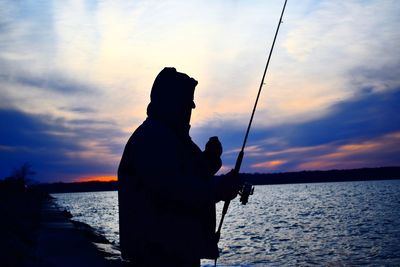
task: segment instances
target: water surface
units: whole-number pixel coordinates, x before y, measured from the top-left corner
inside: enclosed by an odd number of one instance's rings
[[[217,265],[238,266],[303,266],[322,265],[339,266],[343,265],[400,266],[400,181],[381,181],[305,184],[259,186],[247,205],[242,206],[237,199],[232,202],[225,221],[220,242],[221,256]],[[57,203],[72,212],[74,219],[89,224],[116,245],[119,245],[117,191],[105,192],[54,194]],[[214,262],[203,260],[201,266],[211,266]],[[221,203],[217,205],[219,215],[222,207]]]

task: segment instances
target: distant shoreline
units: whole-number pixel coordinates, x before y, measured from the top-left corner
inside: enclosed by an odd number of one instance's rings
[[[310,183],[344,182],[357,181],[387,180],[393,180],[400,179],[400,167],[382,167],[378,168],[365,168],[345,170],[312,171],[288,172],[280,173],[258,174],[241,174],[244,180],[255,185],[287,184]]]
[[[244,181],[249,182],[255,185],[287,184],[310,183],[338,182],[357,181],[386,180],[393,180],[400,179],[400,167],[381,167],[377,168],[365,168],[345,170],[312,171],[287,172],[279,173],[255,173],[251,174],[247,173],[241,173],[240,175]],[[114,191],[118,189],[118,181],[110,182],[91,181],[93,182],[56,183],[40,184],[37,186],[49,193],[87,192],[106,191]]]

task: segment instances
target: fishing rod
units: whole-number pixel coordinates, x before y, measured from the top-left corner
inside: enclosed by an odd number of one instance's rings
[[[236,160],[235,166],[232,171],[233,175],[239,175],[239,173],[244,155],[244,151],[247,141],[249,133],[253,120],[256,109],[262,88],[263,87],[265,78],[272,54],[280,27],[285,9],[286,8],[287,0],[285,0],[283,7],[277,27],[273,41],[266,64],[262,78],[260,83],[259,88],[248,125],[244,139],[241,149]],[[254,186],[249,183],[244,183],[238,194],[241,196],[240,200],[243,205],[247,203],[249,195],[253,194],[254,190]],[[230,204],[230,201],[225,201],[223,208],[222,214],[217,232],[216,231],[217,242],[219,241],[221,232],[222,225]],[[217,261],[215,260],[215,266]]]

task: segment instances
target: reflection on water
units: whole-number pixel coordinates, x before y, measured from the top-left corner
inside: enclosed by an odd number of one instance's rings
[[[221,254],[219,265],[249,266],[316,265],[383,265],[387,266],[400,265],[400,181],[373,181],[371,182],[360,182],[259,186],[247,205],[243,206],[236,200],[232,202],[225,221],[220,242]],[[59,204],[70,210],[75,219],[89,224],[103,234],[111,241],[118,245],[118,221],[117,192],[96,192],[87,193],[54,194]],[[213,266],[213,261],[202,261],[202,266]],[[222,202],[218,207],[218,215],[222,208]]]

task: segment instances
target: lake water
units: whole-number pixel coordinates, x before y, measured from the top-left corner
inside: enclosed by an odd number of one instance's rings
[[[236,199],[232,202],[223,226],[220,244],[221,256],[218,261],[218,266],[365,266],[400,266],[400,180],[382,181],[304,184],[258,186],[248,204],[244,206]],[[119,243],[117,191],[103,192],[52,194],[58,204],[71,212],[74,219],[88,224],[118,247]],[[202,261],[202,266],[213,266],[213,261]],[[219,215],[223,203],[217,205]]]

